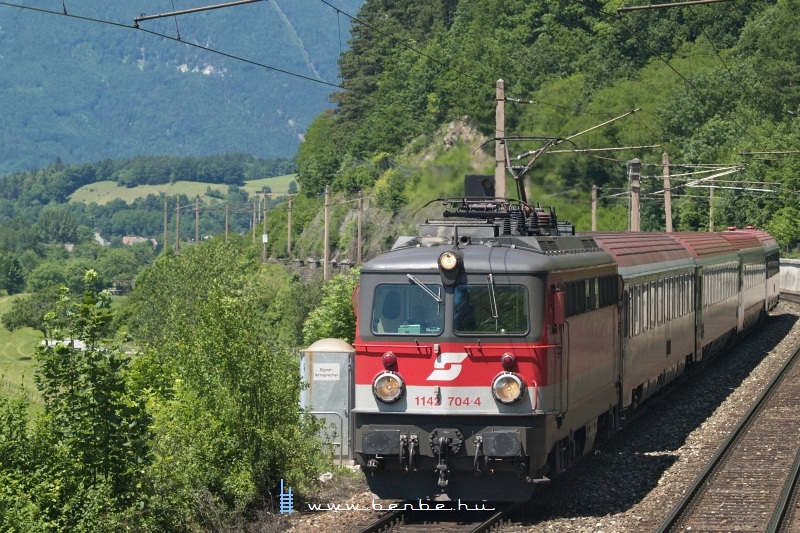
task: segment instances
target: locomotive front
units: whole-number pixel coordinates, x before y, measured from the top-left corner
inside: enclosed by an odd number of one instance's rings
[[[547,481],[548,455],[558,436],[560,399],[558,347],[552,343],[553,320],[558,320],[547,278],[557,259],[544,253],[534,237],[502,236],[502,226],[473,221],[423,225],[419,237],[407,239],[389,252],[363,265],[357,299],[357,326],[355,364],[354,450],[372,491],[379,498],[517,501],[529,499],[537,482]]]

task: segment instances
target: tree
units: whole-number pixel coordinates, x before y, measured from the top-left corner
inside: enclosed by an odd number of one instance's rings
[[[78,235],[78,225],[70,212],[64,207],[58,206],[44,208],[39,215],[36,225],[39,231],[40,239],[45,242],[54,243],[72,243],[76,242]]]
[[[26,220],[18,218],[5,221],[0,227],[0,250],[14,252],[20,254],[28,250],[32,251],[36,253],[41,253],[41,243],[38,231],[31,223]]]
[[[14,255],[10,254],[2,254],[0,257],[0,290],[4,290],[10,295],[16,294],[22,292],[25,287],[25,280],[20,263]]]
[[[793,207],[785,207],[776,212],[767,225],[767,230],[777,241],[783,250],[790,248],[800,241],[800,210]]]
[[[45,314],[52,310],[59,298],[60,292],[59,287],[51,287],[27,296],[22,296],[17,298],[12,301],[10,309],[2,317],[2,325],[11,332],[22,327],[29,327],[40,331],[47,335],[47,331],[44,318]]]
[[[214,504],[213,513],[238,512],[270,491],[282,478],[302,488],[318,466],[320,445],[314,436],[316,428],[299,410],[300,375],[294,354],[276,343],[272,327],[281,320],[271,308],[289,276],[279,265],[260,265],[257,248],[235,236],[228,241],[214,239],[189,247],[181,256],[163,255],[139,279],[131,300],[133,333],[140,344],[150,349],[137,362],[138,383],[153,390],[155,477],[156,492],[164,505],[177,506],[187,513],[185,520],[207,528],[198,509],[181,507],[203,492]],[[298,315],[299,309],[281,296],[286,316]]]
[[[330,113],[323,113],[316,118],[309,127],[306,133],[304,142],[299,146],[297,160],[298,182],[305,194],[312,195],[324,192],[325,186],[330,183],[339,167],[340,156],[335,145],[331,129],[333,124],[333,119]]]
[[[44,401],[44,412],[30,423],[26,414],[29,407],[0,397],[0,516],[0,529],[11,531],[79,531],[152,530],[151,509],[146,505],[151,494],[147,474],[150,462],[149,431],[150,420],[145,409],[144,396],[129,388],[129,357],[105,338],[113,314],[108,294],[85,290],[81,297],[73,297],[67,289],[62,289],[54,310],[47,313],[47,343],[37,347],[35,381]],[[94,286],[95,272],[86,271],[86,286]]]
[[[40,263],[28,276],[27,289],[30,292],[36,292],[41,291],[50,287],[57,287],[66,283],[66,276],[63,264],[52,260],[48,260]]]
[[[73,298],[67,289],[63,289],[55,310],[44,317],[48,331],[47,343],[37,348],[36,357],[38,364],[35,380],[45,402],[45,408],[56,439],[74,460],[74,483],[94,484],[101,480],[109,483],[121,503],[128,504],[139,497],[137,486],[142,477],[141,469],[132,466],[146,464],[148,453],[148,419],[144,406],[144,398],[127,389],[126,380],[130,359],[119,347],[107,345],[113,313],[110,309],[110,298],[107,293],[94,291],[98,275],[91,270],[85,272],[84,281],[87,288],[80,299]],[[86,348],[78,348],[76,341],[81,341]]]
[[[346,274],[337,275],[327,284],[323,288],[323,294],[322,301],[318,307],[310,313],[303,326],[304,342],[307,346],[320,339],[330,337],[352,342],[355,337],[355,316],[352,301],[352,296],[359,277],[360,269],[354,268]]]
[[[381,177],[376,184],[375,188],[376,204],[395,213],[406,203],[405,189],[406,185],[406,179],[395,169],[388,169]]]

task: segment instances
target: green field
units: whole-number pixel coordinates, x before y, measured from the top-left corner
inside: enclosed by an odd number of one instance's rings
[[[10,332],[0,322],[0,393],[19,393],[23,387],[27,390],[28,397],[34,399],[39,396],[33,378],[35,364],[33,359],[33,355],[36,347],[43,339],[42,333],[31,328],[23,328]],[[0,317],[10,309],[13,300],[24,295],[0,296]],[[112,301],[112,309],[120,306],[129,297],[125,296],[113,296]]]
[[[159,185],[144,185],[131,188],[121,187],[115,182],[107,180],[83,186],[75,191],[70,197],[70,202],[96,203],[103,205],[115,199],[121,199],[127,203],[131,203],[138,198],[143,198],[150,194],[160,195],[165,192],[168,196],[184,194],[192,199],[199,195],[204,202],[219,201],[204,195],[208,187],[226,194],[228,185],[215,184],[187,181],[178,181],[174,183]],[[247,181],[242,188],[251,195],[265,187],[270,187],[273,195],[287,194],[290,183],[297,180],[295,174],[280,176]]]
[[[29,328],[23,328],[10,332],[0,324],[0,392],[9,392],[16,393],[23,387],[35,395],[36,389],[33,379],[34,362],[33,357],[36,345],[43,339],[42,332]],[[0,317],[9,310],[12,301],[21,295],[0,297]]]

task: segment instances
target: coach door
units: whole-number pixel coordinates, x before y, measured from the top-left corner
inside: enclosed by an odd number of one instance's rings
[[[557,395],[555,406],[558,410],[558,414],[563,416],[567,410],[569,381],[568,376],[569,363],[568,354],[568,346],[564,346],[563,341],[564,337],[563,332],[566,315],[566,294],[561,283],[557,285],[552,285],[550,297],[551,318],[552,324],[550,341],[556,362],[554,370],[556,374],[555,379]]]
[[[703,267],[698,267],[695,272],[694,296],[695,312],[695,361],[700,361],[702,358],[702,352],[704,332],[703,301]]]

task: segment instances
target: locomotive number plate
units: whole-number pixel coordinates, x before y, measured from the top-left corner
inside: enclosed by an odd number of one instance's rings
[[[414,401],[416,406],[436,406],[444,404],[449,407],[456,407],[481,406],[481,398],[478,396],[473,397],[465,396],[446,396],[443,403],[437,396],[415,396]]]

